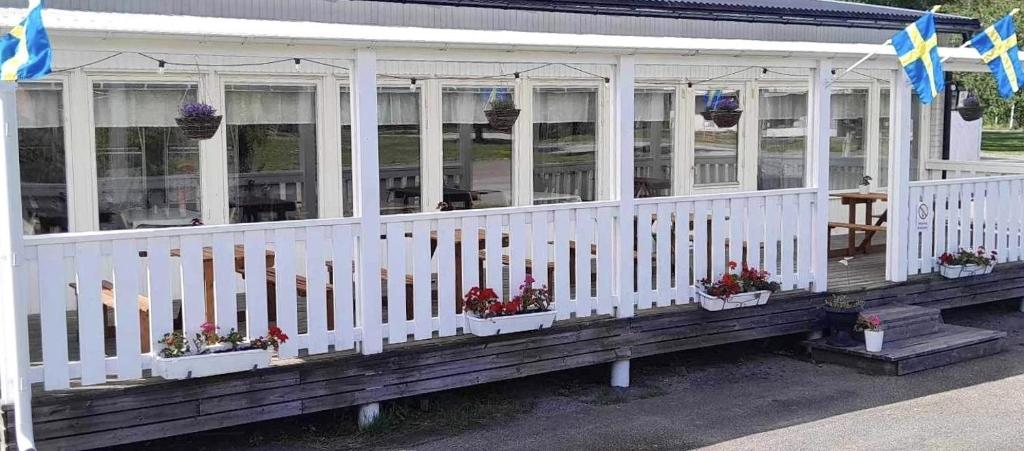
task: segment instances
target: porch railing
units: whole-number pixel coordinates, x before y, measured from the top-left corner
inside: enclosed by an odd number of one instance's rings
[[[25,237],[26,292],[32,313],[30,379],[50,390],[105,382],[141,378],[163,346],[161,338],[178,329],[191,338],[205,321],[215,322],[222,335],[235,328],[248,337],[265,336],[269,325],[277,325],[293,338],[279,350],[283,358],[353,349],[372,327],[390,344],[457,335],[464,323],[459,299],[472,286],[488,286],[507,298],[515,294],[528,273],[552,289],[559,320],[614,313],[622,301],[617,283],[618,201],[604,201],[539,206],[386,216],[376,234],[360,230],[360,218],[351,218]],[[814,188],[746,193],[637,199],[633,244],[637,289],[629,299],[642,309],[692,302],[699,279],[720,275],[730,260],[766,268],[786,289],[807,288],[812,279],[810,230],[817,223]],[[354,288],[359,270],[381,275],[382,299],[359,299]],[[377,240],[382,261],[379,268],[361,268],[356,253],[358,240]],[[364,324],[362,310],[381,309],[380,323]]]
[[[937,259],[943,252],[955,252],[960,249],[976,250],[979,246],[998,253],[998,262],[1019,261],[1024,258],[1024,212],[1021,208],[1021,203],[1024,198],[1024,175],[971,178],[914,182],[910,183],[910,203],[911,219],[908,245],[908,274],[930,273],[938,269]]]
[[[944,172],[947,179],[953,179],[977,177],[1024,174],[1024,160],[992,160],[970,161],[932,160],[927,160],[924,164],[924,169],[929,180],[941,179]]]

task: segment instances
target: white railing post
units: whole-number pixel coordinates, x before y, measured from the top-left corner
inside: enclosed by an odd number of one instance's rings
[[[15,439],[20,450],[35,449],[31,407],[31,384],[28,380],[29,358],[27,313],[28,309],[27,300],[24,295],[25,281],[25,268],[21,264],[23,249],[23,228],[20,183],[19,150],[16,98],[17,83],[4,81],[0,85],[0,112],[4,134],[0,144],[0,151],[3,155],[0,159],[0,176],[3,180],[0,186],[0,260],[0,337],[6,345],[0,356],[0,372],[2,376],[2,404],[14,406],[16,435]]]
[[[889,163],[888,228],[886,236],[886,279],[895,282],[907,281],[908,269],[908,247],[910,224],[912,219],[909,195],[911,138],[913,130],[912,115],[912,88],[903,70],[894,71],[890,81],[890,91],[891,151],[889,155]]]
[[[615,84],[612,104],[614,109],[616,143],[613,147],[612,161],[616,163],[617,170],[615,180],[617,187],[616,193],[619,205],[617,247],[618,263],[617,279],[618,293],[617,316],[621,318],[634,316],[633,280],[634,268],[633,250],[634,224],[634,109],[635,56],[620,56],[616,69]]]
[[[810,131],[809,156],[812,163],[809,168],[810,185],[816,188],[812,241],[812,266],[814,276],[812,290],[816,292],[825,292],[828,288],[828,268],[829,232],[828,226],[829,216],[830,131],[831,127],[831,93],[829,85],[832,67],[831,60],[819,60],[817,65],[812,71],[810,87],[810,96],[811,108],[809,117],[812,125]]]
[[[357,294],[358,316],[362,331],[361,351],[364,355],[382,352],[383,348],[381,301],[380,256],[380,213],[377,99],[377,63],[375,50],[361,49],[356,51],[352,74],[351,101],[352,123],[353,188],[354,212],[360,219],[360,233],[358,243]]]
[[[616,314],[620,319],[634,316],[635,306],[633,277],[635,270],[633,253],[634,233],[634,123],[635,79],[636,65],[634,56],[620,56],[616,65],[615,82],[612,103],[614,122],[612,126],[615,139],[610,160],[618,172],[613,171],[617,188],[615,192],[619,203],[617,244],[616,248],[618,257],[617,272],[618,298]],[[616,387],[628,387],[630,362],[627,355],[626,358],[614,362],[611,369],[611,386]]]

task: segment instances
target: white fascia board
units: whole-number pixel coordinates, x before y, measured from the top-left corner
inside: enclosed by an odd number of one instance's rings
[[[724,39],[633,36],[405,27],[185,16],[76,11],[48,9],[43,12],[47,29],[56,34],[116,37],[196,37],[208,40],[227,40],[240,39],[246,42],[280,42],[290,44],[346,44],[362,48],[423,47],[454,49],[489,49],[507,51],[585,52],[623,54],[673,54],[685,56],[701,55],[854,58],[876,51],[878,60],[895,58],[895,50],[888,45]],[[970,48],[940,48],[940,56],[951,56],[950,63],[981,64],[980,55]],[[24,17],[25,9],[0,8],[0,26],[13,27]]]

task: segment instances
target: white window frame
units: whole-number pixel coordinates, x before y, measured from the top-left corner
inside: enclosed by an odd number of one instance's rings
[[[880,153],[879,148],[880,137],[879,132],[880,128],[878,122],[880,118],[880,93],[881,87],[876,80],[858,81],[837,82],[830,87],[830,99],[836,90],[867,90],[868,96],[865,116],[865,175],[869,175],[874,180],[878,179]],[[833,193],[844,193],[855,192],[859,189],[855,187],[847,189],[829,190]],[[831,118],[829,118],[830,130],[831,128]]]
[[[759,107],[760,103],[760,90],[765,89],[786,89],[799,90],[807,96],[807,120],[804,127],[807,132],[805,143],[805,169],[803,187],[810,187],[813,164],[813,156],[815,152],[810,137],[811,118],[810,79],[809,74],[807,79],[802,81],[788,80],[759,80],[753,84],[751,95],[754,100],[753,104],[754,120],[749,130],[753,163],[753,169],[748,182],[750,191],[757,191],[757,177],[759,169],[760,147],[760,123],[761,117]]]
[[[754,115],[747,111],[751,104],[750,93],[753,81],[724,81],[719,84],[703,86],[696,86],[688,89],[687,112],[690,116],[690,121],[694,121],[696,114],[696,92],[717,89],[725,91],[736,91],[743,113],[737,126],[737,182],[706,184],[700,185],[696,184],[696,165],[695,161],[696,125],[695,121],[689,124],[689,134],[692,138],[686,151],[686,159],[689,188],[687,194],[710,194],[745,191],[749,188],[750,180],[750,173],[754,174],[754,186],[756,190],[756,154],[751,156],[748,132],[753,121],[753,127],[757,127],[756,106],[754,106]],[[752,157],[754,161],[752,165],[749,161]]]

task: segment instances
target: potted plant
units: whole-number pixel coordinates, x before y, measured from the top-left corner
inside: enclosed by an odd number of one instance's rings
[[[486,117],[490,125],[494,130],[504,132],[510,132],[514,125],[520,114],[520,109],[517,109],[515,104],[510,95],[506,93],[499,94],[494,93],[489,103],[489,108],[484,111]]]
[[[860,194],[869,194],[871,191],[871,187],[872,177],[868,175],[864,175],[861,180],[859,186],[859,190]]]
[[[869,352],[880,352],[883,345],[884,333],[881,320],[877,315],[860,315],[855,326],[855,329],[864,333],[866,349]]]
[[[535,280],[529,274],[519,288],[521,292],[510,300],[504,301],[499,298],[493,289],[474,287],[464,296],[463,305],[466,327],[470,333],[479,336],[489,336],[549,328],[554,323],[556,311],[551,308],[552,298],[547,286],[534,287]]]
[[[727,271],[719,279],[712,281],[706,278],[701,280],[697,291],[701,307],[709,311],[718,311],[730,309],[763,305],[767,303],[771,294],[781,289],[780,283],[769,280],[770,274],[766,271],[744,265],[739,275],[731,273],[737,266],[736,262],[730,260]]]
[[[938,259],[940,266],[940,274],[947,279],[953,279],[991,273],[996,263],[997,251],[986,252],[985,247],[980,247],[973,251],[961,249],[955,254],[946,252],[939,256]]]
[[[178,126],[187,137],[198,140],[204,140],[212,138],[216,133],[221,123],[223,116],[217,114],[217,110],[208,104],[197,102],[191,102],[182,105],[179,109],[179,116],[175,120]]]
[[[833,294],[826,299],[824,309],[830,334],[827,343],[832,346],[845,347],[851,347],[858,344],[852,337],[857,320],[864,305],[863,301],[852,298],[844,294]]]
[[[217,326],[209,322],[203,324],[193,338],[189,340],[181,331],[165,334],[161,342],[165,346],[153,359],[152,375],[170,379],[184,379],[236,372],[269,367],[272,352],[279,350],[280,344],[285,343],[289,338],[282,330],[275,326],[270,328],[266,337],[260,337],[249,341],[239,332],[233,329],[225,336],[219,336]]]
[[[984,114],[984,108],[976,95],[972,94],[968,94],[962,102],[961,106],[955,110],[959,113],[963,120],[970,122],[976,121],[982,118]]]
[[[707,119],[713,121],[719,128],[729,128],[737,125],[740,119],[742,112],[739,108],[739,104],[736,98],[732,97],[722,97],[709,105],[703,116]]]

